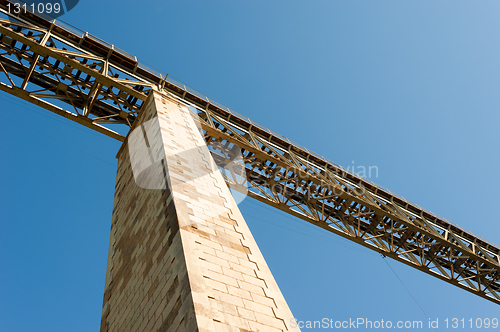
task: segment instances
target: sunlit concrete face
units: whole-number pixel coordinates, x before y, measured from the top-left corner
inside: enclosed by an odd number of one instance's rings
[[[103,308],[101,331],[232,331],[236,332],[259,331],[300,331],[290,326],[292,315],[220,172],[217,168],[188,108],[158,93],[153,91],[118,155],[118,167]]]

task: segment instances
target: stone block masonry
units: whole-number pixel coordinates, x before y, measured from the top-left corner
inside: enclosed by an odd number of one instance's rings
[[[221,174],[218,170],[188,108],[163,94],[153,91],[146,102],[140,115],[118,154],[118,165],[101,325],[101,332],[135,331],[240,332],[259,331],[263,332],[300,331],[290,326],[292,315]]]

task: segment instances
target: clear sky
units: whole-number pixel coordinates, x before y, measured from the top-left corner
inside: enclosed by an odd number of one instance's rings
[[[500,173],[498,148],[500,141],[500,3],[496,1],[391,1],[379,0],[359,1],[321,0],[299,1],[91,1],[82,1],[61,19],[129,52],[277,132],[343,166],[378,166],[378,177],[372,174],[371,180],[493,242],[500,245],[499,202]],[[98,331],[100,321],[116,170],[117,141],[0,92],[0,331]],[[439,319],[439,331],[447,331],[444,319],[500,318],[500,306],[350,242],[249,198],[239,205],[296,319],[304,321],[326,318],[340,321],[361,318],[377,321],[424,321]]]

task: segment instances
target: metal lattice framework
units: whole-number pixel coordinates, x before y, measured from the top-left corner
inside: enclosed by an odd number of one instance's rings
[[[500,305],[500,248],[477,236],[361,177],[320,156],[174,80],[143,65],[133,56],[89,34],[77,30],[64,23],[27,12],[14,15],[7,12],[8,1],[0,0],[0,10],[6,19],[0,19],[0,78],[0,89],[11,94],[121,141],[126,137],[107,127],[115,125],[125,132],[131,127],[150,91],[156,89],[190,106],[200,119],[204,135],[216,161],[221,166],[226,165],[241,153],[245,173],[236,172],[223,175],[229,185],[247,191],[254,198],[341,236],[496,303]]]

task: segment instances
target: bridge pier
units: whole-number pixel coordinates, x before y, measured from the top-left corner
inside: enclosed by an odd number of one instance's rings
[[[217,168],[189,110],[186,106],[156,91],[152,91],[117,156],[118,165],[101,325],[101,331],[189,331],[212,332],[226,331],[243,332],[254,331],[271,332],[300,330],[290,326],[292,315],[220,172]]]

